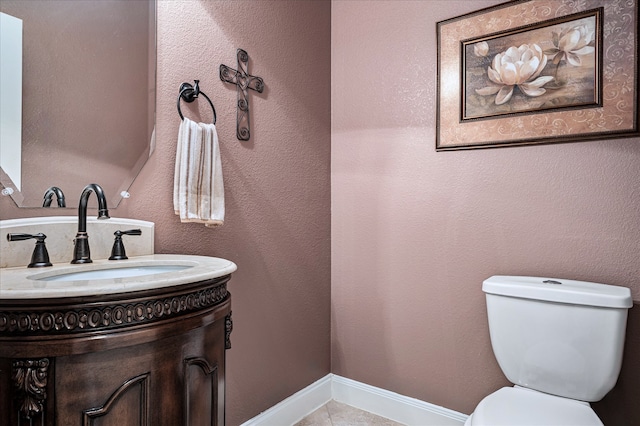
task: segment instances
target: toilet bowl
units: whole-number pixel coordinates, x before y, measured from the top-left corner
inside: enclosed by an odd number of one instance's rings
[[[590,406],[589,402],[599,401],[612,389],[617,380],[621,366],[628,309],[633,305],[629,288],[580,281],[510,276],[494,276],[482,282],[486,297],[490,336],[493,350],[502,371],[515,386],[502,388],[485,397],[466,421],[464,426],[530,426],[535,425],[554,426],[602,426],[602,422]]]
[[[588,403],[550,395],[540,392],[515,386],[517,387],[504,387],[484,398],[464,424],[466,426],[513,426],[517,425],[542,426],[602,426],[604,425]]]

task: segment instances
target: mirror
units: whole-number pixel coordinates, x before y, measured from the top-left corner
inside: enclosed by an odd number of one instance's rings
[[[3,167],[0,171],[0,182],[19,207],[42,207],[45,191],[54,185],[64,192],[67,207],[76,209],[83,187],[92,182],[102,186],[108,199],[109,208],[115,208],[153,151],[154,145],[155,109],[156,47],[155,41],[156,11],[155,0],[120,1],[116,0],[1,0],[0,7],[4,35],[6,15],[22,26],[22,88],[13,80],[8,83],[14,90],[3,90],[7,82],[3,80],[2,105],[21,103],[21,107],[14,108],[21,116],[21,127],[13,120],[12,126],[4,126],[10,119],[2,117],[3,128],[17,129],[18,136],[2,136]],[[2,66],[14,64],[15,59],[6,60],[3,54]],[[19,52],[20,40],[12,40],[17,47]],[[9,37],[2,37],[3,48]],[[51,207],[57,206],[54,198]]]

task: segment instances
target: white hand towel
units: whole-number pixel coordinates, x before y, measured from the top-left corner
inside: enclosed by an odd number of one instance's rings
[[[223,225],[225,212],[224,201],[224,191],[222,170],[217,132],[214,124],[197,123],[185,118],[180,125],[178,136],[174,180],[174,195],[173,199],[175,213],[179,215],[182,222],[191,222],[204,223],[206,227]]]

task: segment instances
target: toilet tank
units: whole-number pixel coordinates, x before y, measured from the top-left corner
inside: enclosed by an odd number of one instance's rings
[[[508,379],[516,385],[563,397],[591,402],[599,401],[615,386],[621,367],[628,309],[633,306],[629,288],[571,280],[513,276],[493,276],[483,282],[483,290],[486,294],[487,310],[491,342],[496,359]]]

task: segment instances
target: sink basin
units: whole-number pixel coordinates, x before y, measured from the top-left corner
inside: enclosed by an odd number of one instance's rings
[[[91,280],[112,279],[141,276],[168,272],[179,271],[192,267],[192,265],[146,265],[144,266],[134,266],[120,267],[65,273],[37,278],[34,279],[41,281],[68,281]]]
[[[94,259],[93,263],[78,265],[72,265],[68,263],[54,263],[53,267],[33,268],[22,267],[0,268],[0,301],[12,299],[36,299],[78,297],[100,297],[104,295],[124,293],[179,286],[223,277],[237,270],[236,264],[226,259],[204,256],[165,254],[154,254],[156,255],[133,256],[121,261],[112,261],[105,259]]]

